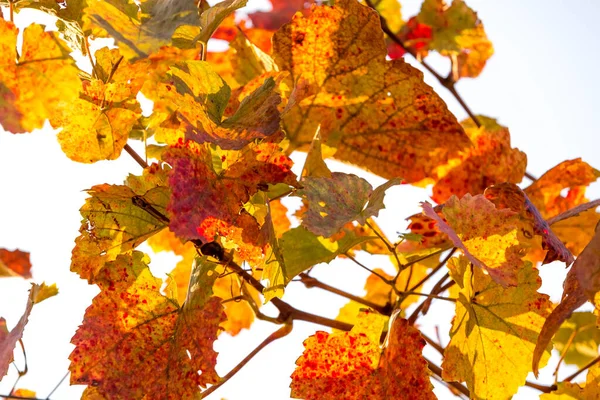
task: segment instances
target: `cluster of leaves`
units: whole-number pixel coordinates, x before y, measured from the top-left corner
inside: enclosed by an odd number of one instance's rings
[[[310,321],[338,329],[335,333],[318,332],[308,338],[292,377],[291,396],[305,399],[388,398],[433,399],[432,373],[453,390],[476,399],[510,398],[549,358],[552,338],[565,363],[590,369],[585,387],[565,381],[553,386],[538,385],[547,400],[565,395],[584,400],[598,397],[598,323],[592,313],[571,314],[588,300],[600,310],[600,234],[595,230],[600,217],[584,192],[600,173],[579,159],[561,163],[523,190],[516,185],[525,177],[526,155],[511,146],[509,130],[490,118],[476,115],[460,124],[419,72],[403,60],[405,53],[424,59],[432,50],[450,58],[453,70],[443,83],[449,89],[459,78],[478,76],[493,51],[478,15],[462,1],[425,0],[419,14],[403,22],[397,0],[339,0],[306,6],[304,1],[273,1],[273,11],[252,13],[236,24],[233,12],[245,6],[246,0],[226,0],[210,7],[206,1],[112,0],[34,1],[8,2],[9,20],[0,19],[0,125],[12,133],[31,132],[49,121],[67,158],[84,163],[115,159],[126,149],[144,168],[142,175],[129,175],[123,185],[100,184],[88,190],[89,197],[81,209],[82,223],[72,254],[71,270],[100,289],[72,340],[71,383],[87,385],[83,398],[188,399],[206,396],[228,380],[247,360],[223,378],[216,373],[213,343],[223,331],[235,335],[253,324],[255,316],[284,326],[249,355],[292,330],[294,320]],[[368,269],[354,258],[356,251],[389,256],[397,272],[392,275],[374,268],[366,283],[364,296],[351,295],[312,278],[312,267],[344,257]],[[388,189],[401,184],[432,185],[435,207],[423,202],[423,213],[410,218],[410,233],[388,239],[375,223]],[[281,299],[292,278],[350,298],[336,320],[300,311]],[[416,323],[436,298],[456,303],[449,344],[444,348],[427,338]],[[0,324],[0,376],[4,376],[33,305],[56,292],[54,288],[34,284],[22,319],[10,333]],[[555,306],[540,292],[539,266],[556,260],[570,266],[561,303]],[[156,251],[170,251],[182,257],[164,283],[148,269],[149,257],[135,248],[145,241]],[[56,16],[58,34],[34,23],[24,30],[20,49],[12,14],[31,7]],[[389,179],[376,189],[357,175],[331,171],[324,161],[327,157],[344,161]],[[21,254],[0,251],[0,276],[31,276],[19,261]],[[290,153],[297,150],[309,153],[300,177],[293,173]],[[441,367],[421,355],[427,341],[444,355]],[[300,198],[303,205],[296,213],[297,225],[280,199],[290,196]],[[230,49],[222,53],[206,52],[210,37],[228,40]],[[89,71],[79,70],[71,57],[71,48],[89,57]],[[128,140],[144,140],[149,164],[129,147]],[[448,271],[429,293],[424,291],[425,283],[443,268]],[[115,46],[89,51],[96,38],[113,38]],[[280,311],[277,317],[264,316],[258,308],[269,301]],[[139,94],[153,101],[151,116],[142,116]]]

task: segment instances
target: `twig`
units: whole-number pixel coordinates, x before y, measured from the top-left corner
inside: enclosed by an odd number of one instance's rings
[[[129,145],[130,144],[125,144],[124,149],[143,169],[148,168],[149,166],[146,161],[139,156]]]
[[[361,267],[366,270],[370,273],[378,277],[384,281],[385,283],[391,285],[395,290],[395,285],[393,285],[393,281],[386,278],[380,274],[369,268],[357,260],[347,252],[344,255]]]
[[[257,354],[265,347],[269,344],[276,340],[284,337],[288,335],[293,329],[293,325],[291,322],[283,325],[276,331],[270,335],[262,342],[250,353],[228,373],[216,384],[212,386],[203,392],[202,393],[202,398],[205,398],[217,389],[224,384],[238,372]]]
[[[533,182],[537,180],[538,179],[533,176],[533,175],[526,171],[525,173],[525,177],[527,177],[529,179]]]
[[[10,395],[4,395],[0,394],[0,398],[10,399],[29,400],[45,400],[40,398],[34,397],[27,397],[9,394]]]
[[[403,270],[404,268],[403,264],[401,263],[395,248],[387,239],[370,224],[368,220],[366,220],[365,223],[380,239],[388,249],[393,255],[398,265],[399,270]]]
[[[331,286],[320,281],[313,277],[312,277],[305,273],[301,273],[299,276],[302,282],[307,288],[311,288],[315,287],[335,294],[371,308],[376,311],[383,315],[391,315],[391,305],[381,306],[377,304],[339,289]]]
[[[89,46],[88,38],[86,35],[84,38],[84,47],[92,67],[92,77],[94,78],[98,78],[98,74],[96,69],[96,65],[92,57],[91,52]]]
[[[423,278],[416,284],[412,287],[411,286],[410,291],[413,291],[422,285],[429,279],[439,271],[448,261],[453,255],[456,251],[456,248],[452,248],[452,249],[448,255],[435,267]]]
[[[593,360],[577,371],[563,380],[562,382],[569,382],[571,381],[580,374],[591,367],[599,362],[600,362],[600,355]]]
[[[71,371],[67,371],[67,372],[55,386],[48,394],[45,399],[45,400],[49,400],[51,395],[57,390],[69,375]]]
[[[428,308],[431,302],[431,299],[427,299],[421,303],[413,312],[407,319],[413,325],[420,313]],[[447,278],[450,276],[447,272],[434,286],[430,293],[436,295],[441,292],[442,286]],[[455,281],[451,281],[452,285]]]
[[[13,364],[16,369],[17,369],[18,375],[18,376],[13,384],[12,388],[10,391],[11,395],[13,393],[18,383],[22,377],[26,375],[28,371],[28,367],[27,356],[24,345],[22,339],[19,339],[18,341],[21,347],[23,353],[24,361],[24,368],[22,372],[18,367],[17,367],[15,362],[13,360]]]
[[[549,393],[557,389],[557,386],[555,385],[548,386],[535,383],[535,382],[526,381],[525,386],[527,386],[538,390],[544,393]]]

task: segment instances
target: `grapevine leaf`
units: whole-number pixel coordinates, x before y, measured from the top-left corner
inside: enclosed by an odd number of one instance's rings
[[[401,5],[398,0],[371,0],[372,3],[379,14],[385,19],[388,26],[392,32],[398,32],[404,24],[401,13]],[[363,0],[361,0],[362,5],[363,4],[367,3]]]
[[[267,213],[265,217],[265,221],[261,232],[267,243],[265,251],[266,255],[261,266],[257,269],[262,269],[262,279],[268,281],[268,283],[263,291],[264,299],[265,303],[276,297],[282,298],[284,290],[289,281],[286,265],[279,240],[276,235],[271,217],[270,207],[267,204]]]
[[[479,128],[469,119],[462,121],[461,123],[474,146],[459,153],[458,157],[449,161],[446,165],[440,166],[437,170],[437,181],[434,185],[432,199],[439,204],[444,203],[452,194],[461,197],[468,193],[472,195],[481,194],[488,186],[504,182],[519,183],[524,176],[527,159],[525,153],[510,147],[510,134],[507,128],[497,124],[496,120],[482,116],[476,116],[483,125]]]
[[[197,254],[195,246],[191,242],[183,243],[169,230],[165,229],[149,238],[147,242],[154,252],[170,251],[182,258],[168,275],[167,284],[177,286],[177,297],[179,304],[183,304],[186,299],[192,267]],[[240,301],[227,301],[223,305],[227,320],[220,324],[224,331],[233,336],[237,335],[241,330],[250,328],[255,318],[254,312],[246,300]],[[224,299],[241,296],[241,283],[235,274],[224,274],[216,279],[212,288],[214,295]],[[245,287],[244,292],[252,296],[256,304],[259,302],[258,293],[252,287]]]
[[[588,201],[585,196],[586,187],[600,177],[600,172],[579,159],[564,161],[548,171],[524,191],[545,219],[549,219],[553,217]],[[600,219],[600,215],[593,210],[589,210],[571,218],[553,224],[552,229],[574,255],[578,255],[592,238],[596,224]],[[560,193],[566,189],[569,190],[565,196]]]
[[[97,281],[101,291],[94,299],[92,304],[86,311],[83,322],[72,339],[75,348],[70,356],[71,384],[85,384],[97,387],[99,393],[108,398],[122,397],[132,399],[179,399],[200,397],[200,387],[216,383],[219,378],[215,370],[217,354],[212,347],[219,330],[218,326],[225,318],[220,299],[211,295],[211,288],[217,275],[214,271],[216,265],[201,259],[193,272],[188,299],[181,307],[175,299],[166,297],[160,293],[161,281],[153,277],[146,264],[149,260],[144,254],[136,251],[131,254],[120,255],[98,274]]]
[[[16,326],[9,332],[6,327],[6,322],[4,318],[0,318],[0,379],[6,375],[10,364],[13,360],[13,353],[16,343],[22,338],[23,332],[31,312],[34,305],[50,297],[55,295],[59,292],[54,284],[49,286],[44,283],[40,285],[36,284],[32,284],[25,310]]]
[[[202,42],[207,43],[210,38],[224,19],[236,10],[245,6],[248,0],[225,0],[211,7],[202,13],[200,17],[200,26],[201,30],[199,35],[195,40]]]
[[[336,233],[348,222],[358,221],[361,226],[365,224],[367,218],[378,215],[379,211],[384,207],[383,200],[386,190],[390,187],[402,183],[399,178],[393,179],[373,190],[371,185],[364,179],[352,174],[333,172],[331,178],[323,177],[305,177],[303,181],[304,188],[298,193],[308,201],[308,210],[302,222],[307,229],[318,235],[329,237]]]
[[[71,101],[77,99],[81,86],[78,70],[69,54],[70,50],[54,32],[44,32],[44,25],[32,24],[24,30],[22,47],[18,57],[17,48],[17,40],[18,30],[13,23],[0,19],[0,84],[0,124],[8,131],[15,133],[29,132],[42,127],[46,119],[52,116],[58,103],[62,101]]]
[[[569,320],[565,321],[557,332],[552,340],[555,347],[563,357],[565,363],[575,365],[579,368],[582,368],[591,361],[598,356],[598,348],[600,345],[600,331],[596,325],[596,316],[590,312],[574,312]]]
[[[532,227],[528,226],[526,222],[520,220],[517,213],[509,209],[498,209],[482,195],[472,196],[467,194],[460,200],[454,196],[447,201],[443,211],[448,223],[442,220],[428,203],[422,203],[425,215],[436,220],[438,228],[449,236],[455,246],[461,248],[465,254],[473,264],[485,271],[498,283],[504,286],[516,286],[519,272],[523,265],[524,249],[528,247],[527,240],[523,233],[533,231]]]
[[[597,225],[595,235],[578,258],[577,259],[577,266],[572,268],[576,271],[577,277],[581,286],[588,296],[588,298],[593,302],[597,292],[600,292],[600,231],[600,224]]]
[[[479,268],[472,268],[464,256],[450,260],[448,264],[451,276],[460,287],[455,315],[450,332],[451,339],[445,351],[442,366],[444,381],[466,381],[472,398],[481,399],[509,399],[525,382],[526,377],[530,370],[529,364],[539,331],[552,306],[548,296],[537,292],[541,284],[537,270],[528,262],[517,271],[517,286],[505,288],[496,283]],[[544,351],[543,363],[549,358],[549,351]]]
[[[315,265],[323,262],[328,263],[340,255],[345,253],[357,245],[366,241],[372,240],[376,238],[375,236],[357,236],[349,232],[344,232],[343,236],[337,240],[325,238],[312,233],[301,226],[292,229],[284,233],[281,238],[280,243],[281,250],[286,264],[287,279],[290,280],[297,275]]]
[[[84,32],[91,30],[94,35],[100,37],[110,37],[114,38],[122,54],[129,60],[144,58],[157,51],[162,47],[171,44],[173,34],[179,28],[186,26],[198,26],[200,22],[197,6],[193,0],[186,0],[175,2],[152,0],[141,2],[139,6],[135,3],[128,0],[112,0],[108,1],[94,0],[88,0],[87,6],[84,10],[83,27]]]
[[[160,185],[140,196],[127,186],[102,184],[95,186],[87,192],[92,196],[87,199],[85,204],[80,210],[83,219],[80,229],[80,235],[76,240],[72,255],[71,270],[78,273],[81,277],[91,282],[106,262],[115,260],[118,255],[132,250],[145,240],[165,227],[168,222],[151,211],[150,207],[165,216],[165,208],[169,197],[168,188]],[[138,199],[138,205],[134,204],[134,199]],[[146,205],[145,209],[139,205]]]
[[[304,0],[270,0],[272,6],[272,10],[268,12],[260,11],[256,11],[247,15],[249,17],[254,27],[271,31],[279,29],[281,26],[290,21],[296,12],[303,11],[307,2]]]
[[[565,262],[568,266],[575,260],[571,253],[555,234],[538,210],[531,202],[527,196],[517,185],[510,183],[503,183],[486,188],[484,196],[495,204],[497,208],[502,209],[507,208],[518,213],[519,219],[524,223],[521,228],[524,235],[530,238],[535,234],[541,236],[543,248],[548,251],[543,261],[544,264],[557,260]]]
[[[305,86],[305,92],[284,117],[283,125],[293,148],[306,149],[311,142],[318,126],[325,144],[337,148],[336,159],[356,164],[388,179],[400,176],[410,183],[432,176],[436,167],[470,145],[470,141],[459,124],[443,102],[423,80],[421,72],[401,60],[388,61],[379,17],[375,11],[352,0],[339,0],[332,6],[312,6],[309,17],[296,14],[291,23],[284,25],[273,37],[273,58],[281,70],[290,72],[292,81]]]
[[[292,376],[291,397],[307,399],[357,399],[361,398],[378,399],[404,398],[419,399],[435,399],[430,381],[426,363],[421,354],[425,342],[417,329],[409,325],[408,321],[398,317],[392,322],[387,344],[382,354],[379,344],[380,335],[382,331],[385,317],[371,312],[360,314],[358,322],[350,332],[337,332],[330,334],[319,331],[304,342],[305,350],[296,363],[297,367]]]
[[[172,189],[172,193],[168,208],[169,216],[171,220],[170,228],[179,236],[188,239],[199,239],[206,242],[212,241],[215,235],[226,236],[229,228],[236,227],[242,229],[242,240],[247,243],[257,243],[259,226],[256,220],[246,212],[240,210],[258,190],[259,184],[274,183],[285,183],[297,186],[295,175],[291,171],[292,161],[282,153],[277,145],[270,143],[250,145],[239,151],[224,152],[222,156],[223,160],[222,169],[218,174],[214,169],[211,152],[203,146],[188,142],[182,145],[171,148],[164,153],[164,158],[173,168],[170,174],[169,183]]]
[[[493,54],[493,45],[487,38],[483,25],[473,10],[467,6],[463,0],[454,0],[448,8],[444,0],[425,0],[416,18],[418,22],[426,25],[431,28],[431,38],[427,43],[427,47],[421,50],[434,50],[453,59],[459,77],[477,77],[483,69],[487,61]],[[421,56],[427,54],[421,51]]]
[[[187,138],[200,143],[208,142],[214,143],[227,150],[238,150],[255,139],[270,137],[279,131],[280,113],[277,107],[282,100],[277,90],[277,81],[269,76],[257,85],[252,92],[246,94],[233,115],[223,119],[231,97],[231,89],[223,79],[216,73],[208,62],[200,61],[189,61],[171,67],[167,83],[161,84],[154,96],[155,108],[163,113],[163,124],[170,123],[175,129],[182,130]],[[166,140],[167,143],[175,144],[181,136],[176,136],[174,140]]]
[[[31,269],[30,254],[29,252],[25,252],[18,250],[11,251],[1,248],[0,249],[0,277],[10,277],[19,276],[28,279],[32,277],[30,269]]]

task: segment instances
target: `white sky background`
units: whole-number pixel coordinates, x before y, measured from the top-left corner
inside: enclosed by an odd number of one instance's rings
[[[467,3],[478,12],[496,52],[479,78],[461,80],[457,89],[474,112],[497,118],[512,131],[512,144],[528,154],[528,171],[537,176],[561,161],[579,157],[600,169],[600,147],[597,109],[600,78],[597,74],[600,48],[599,2],[592,0],[572,2],[531,0],[527,1],[511,0],[498,1],[471,0]],[[0,247],[30,251],[35,282],[57,282],[60,294],[35,306],[24,336],[30,370],[18,386],[38,391],[38,397],[45,397],[64,375],[68,367],[67,357],[73,347],[69,342],[97,290],[69,271],[71,251],[80,225],[79,210],[86,196],[83,190],[102,183],[121,184],[128,173],[141,174],[141,168],[125,153],[119,160],[88,165],[71,162],[61,151],[52,130],[46,129],[29,134],[13,135],[0,130]],[[321,327],[297,321],[291,335],[270,345],[210,398],[279,400],[289,397],[289,377],[302,350],[302,341]],[[429,191],[408,186],[390,188],[379,222],[389,235],[406,228],[404,218],[419,210],[418,202],[428,199]],[[268,323],[259,322],[233,339],[222,334],[214,345],[220,353],[217,369],[222,376],[277,327]],[[294,306],[333,318],[346,300],[315,289],[306,289],[300,284],[290,284],[284,298]],[[29,283],[19,279],[1,279],[0,284],[0,316],[6,317],[10,329],[16,324],[25,306]],[[367,275],[351,264],[335,262],[318,268],[315,276],[336,287],[360,294]],[[564,267],[556,263],[540,268],[544,282],[543,291],[551,294],[554,301],[560,298]],[[435,324],[448,327],[454,306],[437,302],[422,323],[432,337]],[[425,78],[447,102],[451,110],[462,120],[466,115],[447,91],[439,86],[433,77],[425,73]],[[53,399],[78,399],[83,386],[70,387],[66,381],[53,395]],[[173,257],[154,255],[151,267],[157,271],[168,271],[175,265]],[[368,178],[376,187],[384,180],[333,162],[331,169],[355,173]],[[403,0],[404,19],[417,13],[421,2],[417,0]],[[9,392],[17,373],[12,366],[9,373],[0,383],[0,395]],[[361,257],[371,267],[391,267],[384,258]],[[427,59],[439,71],[446,71],[449,65],[437,56]],[[530,398],[537,392],[523,388],[515,398]],[[596,186],[587,193],[590,198],[600,198],[600,189]],[[443,387],[435,390],[439,398],[451,398]],[[547,368],[541,372],[545,382],[551,382],[551,371]],[[426,350],[426,356],[439,362],[435,351]],[[447,328],[441,330],[443,344],[447,343]],[[293,157],[301,169],[304,156]],[[22,366],[22,356],[16,351],[17,365]],[[568,375],[569,369],[561,368],[561,377]],[[265,313],[275,313],[271,307],[265,307]],[[249,2],[262,7],[261,0]],[[143,152],[142,146],[134,146],[138,151]]]

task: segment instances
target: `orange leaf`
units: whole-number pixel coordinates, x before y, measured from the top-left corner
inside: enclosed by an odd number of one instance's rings
[[[517,149],[510,148],[510,135],[508,129],[497,124],[494,119],[478,116],[477,118],[484,125],[478,129],[470,119],[461,122],[461,123],[474,146],[462,151],[456,159],[450,160],[448,164],[439,167],[437,171],[438,175],[438,180],[433,188],[432,199],[439,204],[444,203],[452,194],[461,197],[468,193],[472,195],[481,194],[488,186],[504,182],[519,183],[524,176],[527,158],[525,154]]]
[[[33,24],[24,29],[22,49],[17,57],[17,40],[18,30],[13,23],[0,19],[0,88],[0,124],[8,131],[15,133],[28,132],[43,126],[45,120],[53,116],[56,106],[62,102],[69,102],[77,99],[81,86],[77,69],[72,58],[69,56],[70,50],[54,32],[44,32],[44,25]]]
[[[143,253],[133,252],[132,254],[120,255],[100,272],[97,281],[101,291],[94,299],[92,304],[86,311],[83,322],[72,339],[75,348],[70,357],[71,384],[85,384],[97,387],[99,393],[108,398],[155,399],[179,399],[200,397],[200,387],[216,383],[219,378],[215,371],[217,353],[212,348],[221,322],[225,319],[220,299],[212,296],[210,289],[218,274],[214,272],[215,264],[200,261],[196,274],[190,283],[190,295],[182,308],[177,301],[160,294],[161,281],[153,277],[146,264],[149,260]]]
[[[13,276],[20,276],[26,279],[31,278],[31,270],[30,253],[17,250],[11,251],[1,248],[0,249],[0,277]]]
[[[292,375],[291,396],[297,398],[326,400],[351,399],[392,399],[396,398],[419,399],[435,399],[426,364],[421,352],[425,344],[417,329],[408,324],[406,320],[396,317],[391,325],[387,344],[382,353],[379,345],[379,341],[385,317],[371,312],[364,312],[359,317],[358,322],[350,332],[338,332],[331,334],[319,331],[304,342],[305,349],[302,356],[296,362],[297,367]]]
[[[468,137],[444,103],[423,80],[421,72],[400,60],[387,61],[385,44],[379,18],[375,11],[352,0],[339,0],[332,6],[312,6],[309,17],[296,14],[291,23],[284,25],[273,37],[274,59],[281,70],[290,71],[293,83],[305,86],[305,93],[298,96],[297,102],[284,117],[283,124],[293,148],[308,148],[319,125],[324,143],[337,149],[335,158],[358,165],[386,178],[402,177],[405,182],[416,182],[433,175],[436,167],[470,145]]]

